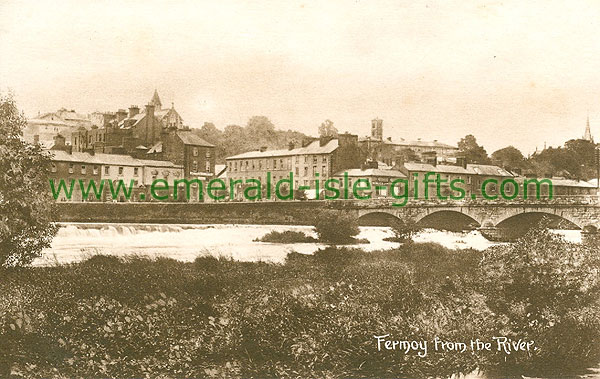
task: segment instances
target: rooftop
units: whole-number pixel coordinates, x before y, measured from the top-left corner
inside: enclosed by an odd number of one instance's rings
[[[326,154],[331,153],[337,149],[339,144],[337,139],[332,139],[324,145],[322,147],[319,140],[315,140],[305,147],[290,149],[269,150],[263,151],[251,151],[232,156],[226,158],[226,160],[237,159],[262,158],[278,157],[298,155],[321,154]]]

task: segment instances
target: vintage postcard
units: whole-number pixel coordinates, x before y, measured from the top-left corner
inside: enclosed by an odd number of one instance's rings
[[[463,378],[467,379],[600,378],[600,1],[371,0],[225,0],[219,1],[1,0],[0,11],[0,378]]]

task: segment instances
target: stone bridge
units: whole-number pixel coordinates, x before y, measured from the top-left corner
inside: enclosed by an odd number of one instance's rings
[[[523,230],[545,217],[558,228],[582,229],[588,232],[596,232],[600,226],[600,204],[597,196],[586,196],[522,202],[512,201],[473,201],[451,202],[414,201],[400,207],[387,200],[288,201],[254,202],[186,203],[57,203],[58,221],[69,222],[197,223],[288,224],[309,225],[326,210],[351,213],[357,216],[361,225],[390,225],[398,219],[412,221],[428,227],[446,229],[471,229],[478,228],[489,235],[498,230]]]

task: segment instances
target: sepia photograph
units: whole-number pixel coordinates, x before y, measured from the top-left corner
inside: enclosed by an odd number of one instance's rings
[[[372,379],[600,379],[600,1],[594,0],[219,0],[0,0],[0,379],[362,378]]]

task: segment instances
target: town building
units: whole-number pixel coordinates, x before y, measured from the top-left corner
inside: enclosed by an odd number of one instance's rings
[[[350,198],[353,198],[353,190],[357,180],[362,179],[368,180],[370,184],[370,189],[358,191],[361,196],[367,196],[371,199],[388,198],[392,198],[392,184],[398,179],[406,180],[406,175],[400,171],[391,169],[367,168],[358,168],[345,170],[335,173],[334,178],[339,180],[340,185],[335,187],[343,191],[346,179],[348,183],[348,193]],[[404,183],[394,183],[394,195],[401,196],[404,192]]]
[[[226,158],[227,166],[227,177],[230,181],[241,181],[235,186],[236,199],[243,200],[242,190],[247,179],[258,179],[263,185],[267,180],[267,173],[269,173],[273,184],[282,179],[289,178],[292,173],[294,191],[303,191],[310,197],[317,197],[315,180],[319,179],[322,183],[337,172],[344,169],[360,167],[363,159],[358,153],[358,136],[346,132],[335,137],[324,137],[304,142],[302,147],[297,147],[291,142],[287,149],[273,150],[268,150],[264,147],[256,151],[251,151]]]
[[[71,185],[71,179],[75,182],[70,200],[62,191],[56,201],[72,201],[76,202],[85,201],[154,201],[150,188],[153,182],[158,179],[166,180],[169,190],[160,195],[168,195],[168,200],[174,200],[172,196],[176,180],[183,178],[183,166],[167,161],[157,160],[137,159],[128,155],[123,155],[89,152],[70,152],[68,147],[63,149],[59,141],[50,152],[52,164],[49,179],[54,180],[56,190],[58,189],[59,181],[63,180],[69,189]],[[92,180],[98,189],[102,180],[104,182],[103,189],[100,200],[95,197],[92,190],[85,200],[78,181],[81,180],[86,190]],[[112,188],[116,190],[121,182],[128,188],[132,185],[131,195],[128,200],[123,191],[114,193],[118,196],[113,196],[109,182],[113,184]]]
[[[57,111],[43,114],[27,120],[27,125],[23,131],[23,136],[25,140],[31,143],[38,143],[47,148],[53,144],[53,137],[57,134],[61,134],[70,142],[72,133],[81,127],[87,128],[93,125],[88,115],[78,113],[73,110],[69,110],[62,108]]]
[[[371,121],[371,135],[359,139],[359,144],[367,153],[368,158],[372,161],[380,161],[392,166],[403,163],[405,155],[414,155],[414,161],[418,161],[423,159],[424,154],[434,152],[438,161],[444,161],[453,160],[458,152],[458,148],[454,146],[437,141],[439,140],[427,141],[419,138],[410,140],[402,138],[393,141],[392,137],[383,138],[383,120],[377,118]]]

